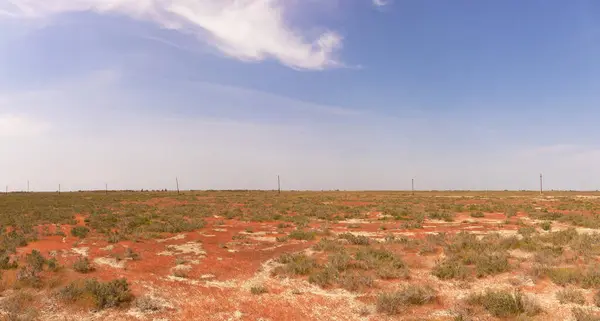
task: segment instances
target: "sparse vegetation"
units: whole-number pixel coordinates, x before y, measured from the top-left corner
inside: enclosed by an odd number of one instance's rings
[[[92,265],[87,257],[80,257],[74,262],[72,268],[76,271],[80,273],[89,273],[95,270],[95,269]]]
[[[432,302],[436,297],[436,291],[429,286],[425,285],[409,285],[399,291],[390,293],[383,293],[378,296],[376,305],[378,312],[393,315],[397,314],[404,310],[407,305],[421,305]]]
[[[94,304],[97,309],[102,309],[114,307],[118,307],[131,302],[134,298],[125,279],[119,279],[107,282],[100,282],[95,279],[87,279],[89,280],[74,282],[70,283],[59,291],[60,297],[64,300],[70,302],[74,302],[89,296],[93,298]]]

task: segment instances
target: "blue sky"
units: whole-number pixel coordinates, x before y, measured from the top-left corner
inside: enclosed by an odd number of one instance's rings
[[[536,189],[539,172],[544,172],[548,189],[598,189],[600,179],[597,119],[600,113],[600,3],[596,1],[471,1],[273,0],[0,0],[0,184],[15,190],[24,189],[28,179],[36,190],[71,189],[103,188],[105,182],[114,188],[173,188],[174,177],[179,177],[184,189],[273,188],[278,173],[287,189],[408,189],[413,176],[421,189]]]

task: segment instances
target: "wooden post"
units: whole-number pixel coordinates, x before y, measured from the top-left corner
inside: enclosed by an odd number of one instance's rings
[[[414,195],[414,177],[411,182],[411,187],[412,195]]]
[[[180,193],[178,179],[176,176],[176,184],[178,196]]]
[[[281,186],[280,181],[280,177],[278,174],[277,178],[278,182],[278,194],[281,194]]]

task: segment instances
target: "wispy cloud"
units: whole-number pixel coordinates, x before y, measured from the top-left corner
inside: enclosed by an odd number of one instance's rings
[[[391,0],[372,0],[373,5],[377,7],[382,7],[388,5],[389,5]]]
[[[89,11],[105,14],[119,14],[142,20],[154,22],[163,28],[170,29],[192,34],[228,56],[245,61],[260,61],[270,58],[275,59],[292,68],[300,69],[319,70],[342,65],[336,57],[342,46],[342,38],[337,32],[327,31],[313,39],[308,39],[303,31],[293,28],[285,18],[286,8],[283,0],[108,0],[0,0],[0,15],[35,19],[50,17],[61,13]]]
[[[48,123],[22,115],[10,114],[0,114],[0,138],[5,137],[10,137],[37,136],[47,131],[51,127]]]

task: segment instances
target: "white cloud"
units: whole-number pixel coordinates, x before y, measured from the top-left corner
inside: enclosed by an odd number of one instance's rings
[[[41,134],[47,131],[50,127],[48,123],[30,118],[26,116],[11,114],[0,114],[0,138],[5,137],[9,137],[36,136]]]
[[[292,68],[318,70],[342,65],[336,58],[336,54],[342,45],[342,38],[337,32],[327,31],[311,41],[304,36],[302,30],[296,30],[289,25],[284,17],[285,11],[284,0],[0,0],[0,11],[2,15],[26,18],[43,18],[66,12],[93,11],[99,13],[122,14],[137,19],[151,21],[165,28],[193,34],[228,56],[245,61],[261,61],[268,58],[273,58]]]
[[[390,0],[372,0],[373,5],[377,7],[382,7],[390,4]]]

